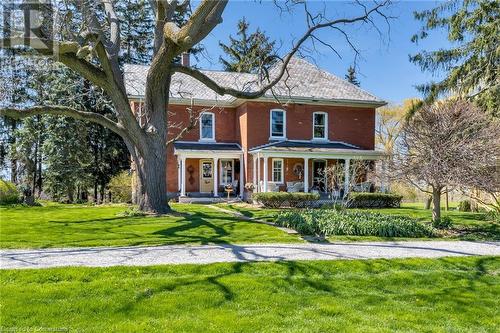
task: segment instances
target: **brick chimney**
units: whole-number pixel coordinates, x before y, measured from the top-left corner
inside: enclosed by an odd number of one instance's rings
[[[181,65],[188,67],[190,66],[190,54],[187,52],[183,52],[181,56]]]

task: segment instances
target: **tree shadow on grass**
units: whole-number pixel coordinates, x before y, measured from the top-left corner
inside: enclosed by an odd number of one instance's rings
[[[493,263],[497,258],[485,257],[472,261],[463,262],[448,258],[434,259],[428,264],[403,260],[368,260],[352,262],[340,261],[331,266],[324,262],[277,261],[273,263],[237,262],[218,267],[212,274],[203,267],[191,268],[189,273],[169,281],[155,288],[148,289],[137,294],[123,305],[117,312],[129,312],[151,297],[165,292],[184,293],[187,286],[202,291],[215,289],[218,293],[213,297],[219,300],[211,303],[210,307],[217,307],[233,302],[238,302],[238,295],[248,299],[248,289],[231,278],[242,274],[247,275],[249,279],[264,279],[258,282],[259,288],[265,288],[270,293],[307,293],[312,295],[332,297],[340,300],[347,295],[359,297],[360,306],[376,306],[386,302],[408,302],[408,297],[413,297],[428,305],[445,304],[460,312],[467,311],[470,306],[470,301],[477,298],[482,285],[494,287],[494,279],[484,279],[485,275],[494,274],[495,267]],[[399,280],[402,271],[415,273],[408,276],[408,286],[394,284],[393,279]],[[446,276],[446,282],[438,281],[428,289],[429,283],[441,269]],[[361,281],[360,289],[346,290],[353,287],[351,277],[344,275],[353,273],[353,278]],[[373,293],[366,294],[363,288],[372,288]],[[352,273],[348,268],[352,266]],[[464,278],[468,283],[463,283]]]
[[[153,232],[154,235],[159,235],[170,240],[164,244],[173,243],[178,244],[193,243],[206,244],[225,243],[229,243],[223,238],[231,235],[223,226],[210,222],[211,216],[200,212],[196,212],[191,214],[186,214],[184,218],[177,222],[175,226]],[[217,216],[216,219],[220,221],[238,222],[236,218]],[[203,231],[202,228],[208,228],[210,232]]]

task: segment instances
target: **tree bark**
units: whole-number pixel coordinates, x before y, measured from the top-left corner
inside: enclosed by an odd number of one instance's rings
[[[425,209],[428,210],[430,209],[432,201],[432,196],[427,196],[425,204]]]
[[[440,221],[441,217],[441,209],[440,205],[441,199],[441,188],[433,188],[432,200],[433,204],[432,216],[433,222],[437,222]]]
[[[145,150],[143,154],[134,158],[136,176],[135,197],[135,202],[139,207],[140,210],[147,211],[158,214],[163,214],[171,212],[171,208],[168,204],[167,183],[166,174],[166,165],[167,161],[165,148],[156,150],[153,148]]]
[[[449,198],[448,191],[447,188],[445,193],[446,205],[446,211],[449,211]]]

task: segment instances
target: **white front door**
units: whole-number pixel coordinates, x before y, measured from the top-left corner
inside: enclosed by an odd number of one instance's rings
[[[203,193],[211,193],[213,190],[213,161],[211,160],[202,160],[200,163],[200,192]]]

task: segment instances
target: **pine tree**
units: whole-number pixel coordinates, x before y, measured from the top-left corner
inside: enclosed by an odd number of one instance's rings
[[[151,59],[153,51],[153,40],[149,37],[152,35],[154,27],[154,17],[147,1],[141,0],[139,1],[120,1],[116,3],[116,9],[120,17],[121,27],[122,52],[121,57],[122,63],[137,64],[147,64]]]
[[[499,63],[498,45],[500,45],[500,3],[496,0],[455,0],[441,3],[432,9],[414,13],[415,18],[423,23],[420,31],[412,37],[412,41],[416,43],[430,35],[431,31],[442,30],[447,32],[447,37],[452,46],[432,51],[424,50],[410,57],[410,61],[418,65],[422,70],[443,76],[443,80],[423,84],[417,87],[425,96],[428,102],[432,102],[441,96],[449,94],[456,95],[473,100],[482,108],[499,117],[500,104]]]
[[[273,65],[277,58],[275,50],[275,41],[270,41],[270,38],[263,32],[258,29],[254,32],[249,34],[248,30],[250,25],[244,17],[237,23],[238,30],[237,34],[238,38],[229,37],[230,41],[229,45],[219,42],[220,47],[228,57],[227,60],[221,56],[220,61],[226,71],[264,74]]]
[[[354,67],[352,66],[351,65],[348,69],[346,76],[345,74],[345,79],[349,82],[359,87],[360,86],[360,82],[357,79],[356,75],[356,71]]]

